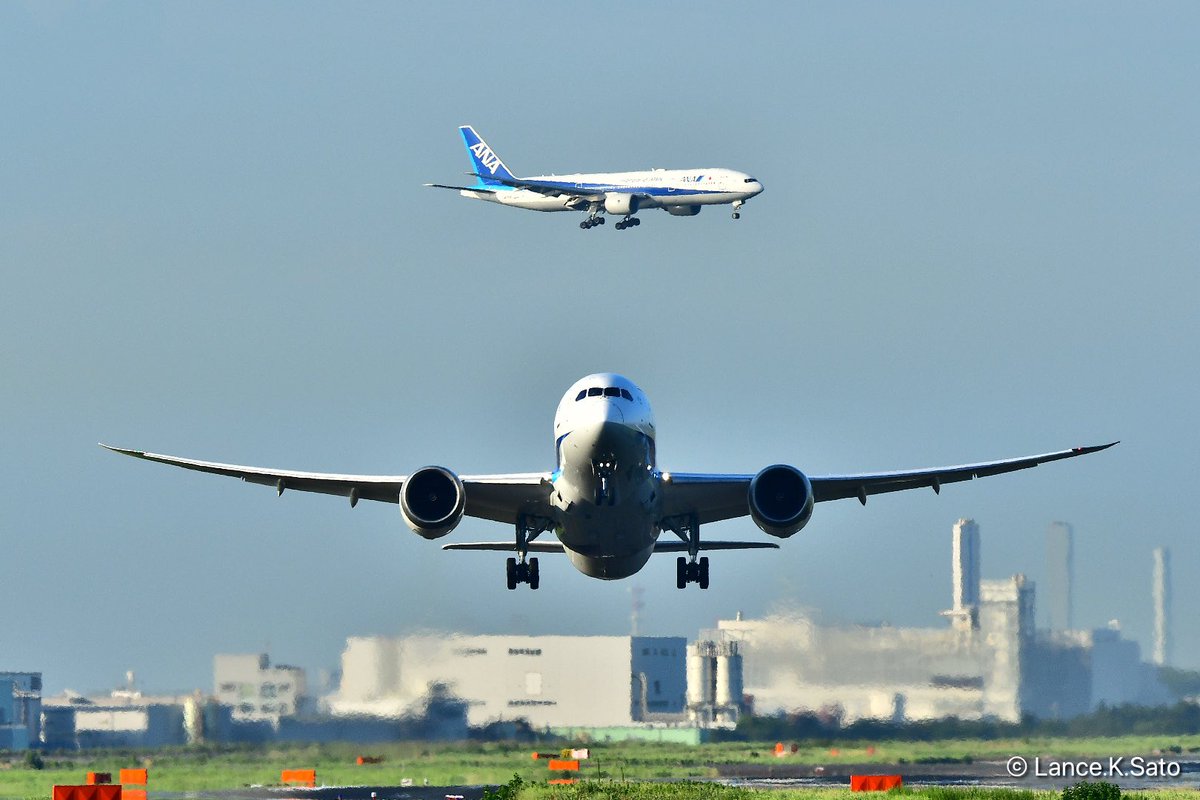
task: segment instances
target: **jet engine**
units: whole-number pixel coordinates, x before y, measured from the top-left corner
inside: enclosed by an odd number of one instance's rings
[[[752,519],[765,533],[781,538],[790,537],[804,527],[811,518],[814,502],[811,484],[806,475],[792,466],[777,464],[763,469],[750,481],[748,492],[748,502]]]
[[[665,207],[669,214],[677,216],[694,216],[700,213],[702,207],[698,205],[670,205]]]
[[[414,532],[426,539],[435,539],[450,533],[457,525],[464,514],[465,502],[465,489],[457,475],[444,467],[430,466],[418,470],[409,476],[403,485],[399,499],[401,512],[405,522]]]
[[[632,194],[615,192],[609,192],[605,194],[604,203],[605,211],[610,214],[617,215],[627,215],[636,213],[639,207],[638,198]]]

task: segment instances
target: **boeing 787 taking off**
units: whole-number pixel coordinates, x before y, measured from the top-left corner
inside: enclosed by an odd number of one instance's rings
[[[605,224],[604,213],[623,217],[613,226],[620,230],[641,225],[636,213],[645,209],[660,208],[675,216],[696,216],[704,205],[733,204],[733,219],[739,219],[741,205],[764,190],[762,184],[749,174],[722,168],[679,170],[656,169],[643,171],[608,173],[586,173],[516,178],[499,157],[478,135],[470,125],[458,128],[466,146],[476,184],[468,187],[434,184],[426,186],[456,190],[465,197],[536,211],[585,211],[589,216],[579,225],[583,229]]]
[[[654,553],[677,553],[676,584],[681,589],[694,582],[705,590],[709,584],[709,561],[700,551],[777,548],[776,544],[759,541],[715,541],[701,539],[701,525],[748,516],[762,531],[776,538],[789,538],[809,523],[815,503],[856,497],[864,505],[869,495],[922,487],[938,492],[944,484],[1015,471],[1103,450],[1113,444],[1069,449],[1034,456],[947,467],[859,474],[809,476],[794,466],[775,464],[752,474],[699,474],[660,471],[656,459],[656,425],[647,397],[634,383],[618,374],[592,374],[576,382],[560,400],[554,422],[556,467],[549,472],[461,476],[442,466],[427,466],[405,476],[331,474],[259,468],[194,460],[119,448],[108,448],[127,455],[274,487],[281,496],[286,489],[345,496],[353,507],[362,499],[398,504],[405,523],[419,536],[432,540],[448,535],[465,516],[512,525],[515,535],[509,541],[447,544],[446,550],[486,550],[507,552],[507,587],[513,589],[522,582],[537,590],[540,580],[538,560],[529,553],[561,553],[584,575],[611,581],[637,574]],[[661,532],[673,532],[674,540],[658,541]],[[537,539],[548,532],[557,542]]]

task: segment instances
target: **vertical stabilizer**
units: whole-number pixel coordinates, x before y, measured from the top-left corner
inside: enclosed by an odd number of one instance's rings
[[[471,126],[467,125],[459,128],[472,164],[472,173],[478,177],[479,184],[490,188],[501,187],[505,185],[501,180],[516,180],[514,176],[499,157],[479,136]]]

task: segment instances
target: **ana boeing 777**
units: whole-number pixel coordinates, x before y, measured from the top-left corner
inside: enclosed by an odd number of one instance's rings
[[[459,128],[471,162],[475,185],[466,187],[440,184],[425,184],[430,187],[455,190],[465,197],[536,211],[584,211],[589,215],[579,226],[585,230],[605,223],[604,213],[623,217],[613,226],[620,230],[641,225],[637,213],[643,209],[661,208],[676,216],[694,216],[706,205],[732,204],[732,219],[738,219],[744,202],[764,191],[761,182],[748,174],[722,168],[671,170],[664,169],[611,173],[585,173],[517,178],[470,125]]]
[[[446,544],[446,550],[483,550],[507,552],[507,587],[513,589],[522,582],[537,590],[540,580],[538,558],[530,553],[564,553],[575,568],[588,576],[611,581],[636,574],[655,553],[677,553],[676,585],[682,590],[690,583],[709,588],[709,560],[701,551],[775,548],[779,545],[763,541],[714,541],[701,538],[701,526],[718,521],[749,516],[763,532],[777,538],[789,538],[808,524],[816,503],[855,497],[864,505],[869,495],[919,488],[939,491],[944,484],[1019,470],[1103,450],[1117,443],[1082,447],[1026,457],[947,467],[857,474],[810,476],[795,467],[776,463],[753,474],[704,474],[661,471],[657,465],[655,420],[647,397],[632,381],[612,373],[591,374],[575,383],[560,400],[554,422],[556,461],[554,471],[516,474],[460,475],[442,466],[427,466],[403,476],[332,474],[238,466],[101,445],[126,455],[274,487],[281,496],[286,489],[345,496],[352,507],[364,499],[398,504],[404,522],[419,536],[432,540],[448,535],[465,516],[509,524],[515,535],[508,541]],[[671,532],[675,538],[659,541],[662,532]]]

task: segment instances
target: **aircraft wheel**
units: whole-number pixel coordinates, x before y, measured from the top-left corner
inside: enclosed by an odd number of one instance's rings
[[[537,558],[530,558],[528,562],[528,577],[527,582],[529,583],[531,590],[538,590],[540,583],[539,565]]]
[[[688,565],[686,559],[682,556],[677,558],[677,589],[683,589],[686,587],[688,580],[687,569]]]
[[[506,562],[506,568],[507,588],[510,590],[515,590],[517,583],[517,566],[515,558],[509,557]]]
[[[630,220],[630,224],[635,227],[640,225],[640,219],[635,217]]]
[[[586,230],[589,227],[587,221],[582,221],[584,222],[580,222],[579,227]]]
[[[709,585],[709,561],[708,557],[701,557],[699,561],[699,571],[698,582],[701,589],[704,590],[708,589]]]
[[[600,225],[604,225],[606,221],[604,217],[598,217],[596,220],[596,224]]]
[[[736,220],[740,219],[740,213],[736,212],[733,212],[732,217],[735,221]]]
[[[617,222],[614,227],[618,230],[624,230],[626,226],[627,225],[623,222]]]

